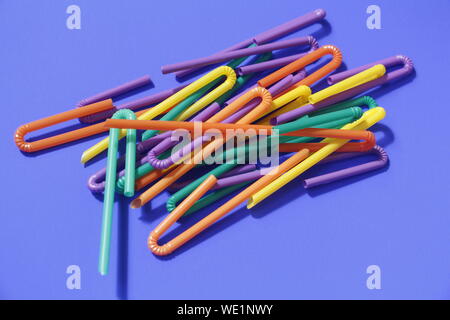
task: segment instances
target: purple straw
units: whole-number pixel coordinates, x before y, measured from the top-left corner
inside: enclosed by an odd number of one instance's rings
[[[148,96],[144,97],[116,106],[112,109],[97,113],[81,118],[79,119],[83,123],[91,123],[104,120],[111,117],[117,110],[124,109],[129,109],[134,111],[141,108],[154,104],[158,103],[166,99],[183,88],[189,84],[185,84],[175,88],[170,89]]]
[[[87,98],[80,101],[77,106],[79,107],[91,104],[102,100],[111,99],[121,95],[138,88],[153,83],[149,75],[144,76],[139,78],[128,82],[111,89],[104,91],[93,96]]]
[[[343,101],[358,95],[373,88],[406,76],[413,72],[414,68],[412,60],[404,56],[400,56],[405,63],[403,68],[389,72],[382,77],[345,91],[330,97],[314,105],[310,104],[306,105],[283,114],[277,117],[272,119],[271,124],[282,124],[296,119],[312,112],[314,112],[329,106]]]
[[[310,42],[309,37],[301,37],[277,42],[254,47],[247,48],[223,53],[219,56],[218,55],[200,58],[169,65],[162,66],[161,70],[163,74],[171,73],[177,71],[195,67],[199,67],[217,63],[243,57],[259,54],[276,50],[281,49],[309,44]]]
[[[98,171],[89,177],[87,184],[91,192],[96,193],[100,193],[104,191],[105,185],[106,168],[103,168]],[[140,165],[144,164],[148,161],[147,160],[146,158],[139,154],[137,154],[137,163]],[[125,163],[125,157],[121,157],[118,159],[117,166],[119,168],[123,168]],[[122,177],[125,173],[125,169],[123,169],[119,172],[118,177]]]
[[[309,53],[319,48],[319,44],[315,38],[309,35],[311,49],[306,53],[302,53],[288,56],[259,63],[243,66],[236,69],[237,74],[240,76],[252,73],[260,72],[285,66],[299,59]]]
[[[261,33],[249,39],[243,41],[219,52],[211,56],[220,56],[225,53],[248,47],[250,45],[253,43],[260,45],[282,37],[288,34],[296,31],[321,20],[325,18],[327,12],[323,9],[317,9],[312,12],[306,14],[302,16],[296,18],[288,22]],[[201,68],[190,68],[185,70],[177,72],[176,75],[177,78],[181,78],[186,76],[200,69]]]
[[[368,152],[377,155],[378,160],[369,162],[364,164],[322,175],[310,178],[304,180],[303,184],[306,189],[311,188],[330,183],[347,178],[358,175],[368,172],[373,171],[386,166],[389,160],[387,153],[381,147],[377,145],[372,150]],[[363,155],[367,153],[351,153],[348,155],[334,155],[328,158],[328,162],[340,160],[347,157],[351,157]]]

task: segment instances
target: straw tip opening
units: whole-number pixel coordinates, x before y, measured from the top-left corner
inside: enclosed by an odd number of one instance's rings
[[[132,207],[130,208],[137,209],[142,207],[142,201],[138,198],[136,199],[134,199],[131,203],[130,205]]]

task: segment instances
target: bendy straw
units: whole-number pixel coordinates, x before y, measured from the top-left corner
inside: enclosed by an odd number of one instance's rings
[[[394,77],[403,77],[413,72],[414,68],[414,65],[412,61],[409,57],[402,55],[397,55],[395,56],[384,59],[359,67],[355,68],[345,71],[329,76],[327,80],[330,85],[334,84],[354,75],[370,68],[376,65],[380,64],[385,65],[386,69],[400,65],[402,66],[398,71],[394,71]]]
[[[279,178],[275,180],[251,196],[247,205],[248,208],[251,208],[275,192],[307,170],[334,152],[348,142],[348,139],[326,139],[322,142],[327,142],[328,145],[316,152]],[[377,107],[366,111],[363,115],[363,117],[356,121],[343,127],[344,130],[364,130],[370,127],[385,117],[385,111],[382,107]]]
[[[128,109],[134,111],[138,110],[138,109],[158,103],[166,99],[183,88],[188,85],[184,85],[174,88],[162,91],[158,93],[144,97],[128,102],[115,106],[114,106],[112,110],[108,110],[80,118],[80,122],[85,123],[92,123],[104,120],[111,117],[116,111],[123,109]]]
[[[219,52],[212,55],[219,56],[224,53],[241,49],[248,46],[253,43],[260,45],[282,37],[290,33],[291,33],[320,21],[324,19],[326,15],[326,11],[323,9],[317,9],[304,15],[296,18],[276,27],[269,30],[263,32],[249,39],[243,41]],[[200,68],[190,68],[176,73],[177,78],[181,78],[186,76],[191,73],[196,71]]]
[[[108,99],[112,99],[144,86],[148,85],[152,83],[152,81],[149,75],[144,76],[139,78],[128,82],[108,90],[102,92],[90,97],[84,99],[79,102],[77,106],[79,107],[83,106],[104,100]]]
[[[100,274],[104,275],[108,274],[109,266],[110,244],[111,240],[112,218],[114,202],[117,162],[118,143],[119,133],[119,129],[110,129],[110,144],[108,154],[103,210],[100,248],[99,265],[99,270]],[[127,137],[126,150],[125,177],[126,182],[125,185],[124,194],[129,197],[134,195],[135,172],[136,130],[131,129],[126,132]],[[116,112],[112,117],[116,119],[122,118],[131,119],[137,119],[132,111],[124,109]]]
[[[304,187],[308,189],[327,184],[358,175],[377,170],[384,167],[388,164],[389,160],[388,156],[384,149],[377,145],[371,150],[366,153],[368,153],[376,155],[378,159],[359,165],[325,174],[309,178],[304,180],[303,183]],[[345,153],[333,155],[325,159],[327,163],[344,159],[352,158],[358,156],[364,155],[364,153]],[[326,163],[323,160],[321,163],[322,164]]]
[[[139,120],[149,120],[154,118],[163,112],[173,107],[185,99],[190,95],[206,85],[222,76],[225,76],[225,81],[199,100],[194,103],[191,107],[199,108],[199,106],[204,107],[208,105],[213,101],[233,87],[236,80],[236,76],[233,70],[226,66],[222,66],[215,69],[176,93],[138,117]],[[81,162],[84,163],[91,159],[108,148],[108,137],[90,148],[83,153],[81,158]],[[119,138],[124,136],[125,131],[121,131]]]
[[[236,73],[241,76],[247,74],[269,70],[282,67],[297,60],[305,55],[307,53],[299,53],[301,54],[296,54],[276,59],[269,60],[269,61],[252,64],[236,68]],[[314,45],[311,50],[318,48],[318,45]]]
[[[54,136],[36,141],[30,142],[25,142],[25,135],[31,132],[70,120],[74,119],[95,113],[107,110],[112,108],[112,100],[108,99],[100,102],[67,111],[45,118],[28,123],[19,127],[15,132],[14,139],[17,146],[22,152],[34,152],[46,149],[77,140],[97,134],[107,131],[107,129],[103,124],[93,125]]]
[[[261,45],[262,46],[251,47],[223,53],[219,56],[213,55],[214,56],[205,57],[174,64],[162,66],[161,69],[162,73],[165,74],[191,68],[200,67],[208,65],[226,61],[232,59],[254,55],[276,50],[288,48],[298,46],[309,45],[312,41],[309,36],[307,37],[303,37],[280,41],[273,43]]]
[[[109,128],[119,128],[149,130],[171,131],[180,129],[188,131],[192,133],[204,134],[207,130],[216,130],[225,133],[229,130],[234,131],[241,129],[244,130],[255,130],[256,134],[261,134],[268,135],[272,134],[272,126],[245,124],[222,123],[200,122],[171,121],[151,120],[141,120],[109,119],[105,121],[105,126]]]
[[[288,170],[307,157],[309,153],[308,150],[300,150],[297,154],[290,158],[268,174],[257,181],[227,202],[209,215],[187,230],[169,242],[162,246],[157,243],[161,235],[174,223],[199,199],[216,183],[216,178],[213,176],[208,177],[200,186],[173,211],[150,233],[148,240],[148,247],[155,255],[168,255],[217,221],[247,199],[252,194],[263,186],[277,178],[283,172]]]
[[[385,67],[382,65],[376,65],[362,72],[352,76],[338,83],[328,87],[309,96],[308,99],[309,104],[298,107],[296,106],[303,104],[304,100],[290,102],[292,103],[284,108],[287,112],[276,116],[271,119],[271,123],[280,123],[301,117],[307,114],[323,108],[327,106],[319,103],[341,93],[369,82],[382,77],[386,71]],[[287,111],[291,106],[293,107],[291,111]]]
[[[326,88],[313,94],[309,96],[308,100],[310,104],[315,104],[337,94],[341,92],[355,87],[368,82],[379,78],[383,76],[386,72],[386,68],[381,64],[372,67],[368,69],[354,75],[344,80]]]
[[[195,153],[193,156],[194,160],[189,163],[184,163],[180,165],[144,192],[131,203],[131,208],[139,208],[168,187],[186,173],[196,166],[195,164],[199,158],[207,157],[224,143],[226,139],[218,138],[206,146],[206,148],[200,152]],[[272,100],[269,92],[263,88],[256,88],[249,91],[237,100],[222,110],[213,117],[208,120],[208,122],[218,122],[222,121],[232,113],[241,108],[249,101],[258,96],[261,97],[261,103],[248,114],[236,122],[238,124],[247,124],[251,123],[257,119],[261,113],[264,113],[270,105]],[[174,160],[169,158],[168,158],[166,162]]]

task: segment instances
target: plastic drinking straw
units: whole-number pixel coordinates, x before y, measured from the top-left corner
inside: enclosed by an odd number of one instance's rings
[[[252,195],[247,204],[247,208],[251,208],[269,196],[294,179],[302,173],[338,149],[343,145],[348,142],[348,140],[342,139],[326,139],[322,141],[329,143],[327,146],[316,152],[305,160],[279,178]],[[344,130],[364,130],[370,127],[385,117],[385,111],[382,107],[377,107],[366,111],[363,115],[363,117],[356,121],[343,127]]]
[[[366,106],[370,109],[376,107],[377,105],[376,101],[372,98],[368,96],[363,96],[355,99],[348,100],[329,106],[323,106],[323,108],[319,108],[315,111],[309,114],[311,115],[320,114],[320,112],[328,112],[327,110],[333,109],[336,110],[342,108],[347,108],[351,106]],[[294,120],[292,119],[297,119],[301,117],[301,113],[294,110],[290,111],[271,119],[271,125],[279,124],[278,125]]]
[[[166,99],[186,86],[187,84],[178,87],[162,91],[158,93],[144,97],[128,102],[116,106],[111,110],[109,110],[93,114],[79,119],[83,123],[92,123],[104,120],[111,117],[117,110],[124,109],[128,109],[134,111],[147,106],[158,103]]]
[[[148,240],[148,247],[155,255],[166,255],[171,253],[182,245],[213,224],[247,199],[250,195],[275,179],[284,172],[288,170],[307,157],[309,154],[309,150],[301,150],[292,157],[285,161],[278,167],[254,183],[197,223],[161,247],[158,243],[160,236],[174,223],[199,199],[216,183],[216,178],[212,176],[204,181],[200,186],[173,211],[150,233]]]
[[[99,271],[101,275],[107,275],[109,268],[110,245],[111,239],[112,219],[114,202],[117,160],[119,129],[110,129],[110,144],[108,152],[105,189],[104,198],[102,224],[99,263]],[[124,194],[129,197],[134,196],[134,181],[136,148],[136,130],[127,130],[125,177],[126,182]],[[122,118],[131,119],[136,119],[135,114],[130,110],[123,109],[116,112],[112,117],[116,119]]]
[[[303,16],[299,17],[258,35],[253,38],[254,43],[259,45],[265,43],[270,42],[298,30],[324,19],[326,15],[326,11],[323,9],[317,9],[312,12],[308,13]]]
[[[79,102],[77,106],[79,107],[87,105],[104,100],[108,99],[112,99],[116,97],[141,87],[148,85],[152,83],[152,81],[149,75],[144,76],[139,78],[128,82],[111,89],[102,92],[92,96],[84,99]]]
[[[326,11],[323,9],[317,9],[312,12],[303,15],[276,27],[261,33],[249,39],[243,41],[237,44],[223,50],[213,55],[218,56],[226,52],[233,51],[249,46],[253,42],[259,45],[263,44],[282,37],[324,19],[326,15]],[[191,73],[196,71],[200,68],[190,68],[176,73],[177,78],[181,78],[186,76]]]
[[[401,71],[403,76],[411,73],[414,69],[414,65],[412,61],[409,57],[402,55],[397,55],[392,57],[391,57],[367,64],[363,66],[342,72],[329,76],[327,80],[330,85],[334,84],[354,75],[370,68],[376,65],[381,64],[388,68],[393,67],[398,65],[402,65]]]
[[[323,114],[312,117],[307,116],[290,123],[281,125],[276,127],[280,134],[284,134],[301,129],[313,127],[316,128],[334,128],[341,127],[346,124],[354,121],[362,116],[362,109],[355,107],[349,102],[348,104],[349,108],[336,110],[333,114]],[[177,203],[195,189],[201,182],[201,177],[192,184],[171,196],[167,202],[167,209],[170,211],[174,209]],[[216,176],[222,176],[226,174],[228,170],[234,169],[235,165],[229,164],[226,157],[225,163],[221,165],[204,175],[203,180],[209,174],[213,174]],[[296,138],[291,141],[298,143],[304,143],[309,142],[315,138]],[[283,139],[283,137],[279,137],[280,143]],[[235,152],[234,150],[230,150],[230,152]],[[227,154],[228,150],[223,153]],[[340,108],[345,106],[337,106]]]
[[[278,70],[264,78],[258,81],[258,84],[263,87],[269,86],[283,78],[289,74],[302,69],[308,65],[316,61],[326,55],[332,55],[332,59],[329,63],[300,81],[291,88],[285,91],[289,91],[302,85],[310,86],[336,69],[342,64],[342,55],[340,51],[337,47],[329,45],[325,45],[286,66]]]
[[[231,123],[235,122],[239,119],[245,114],[246,114],[251,110],[258,105],[259,101],[255,99],[254,101],[249,102],[246,106],[239,110],[223,121],[225,123]],[[289,86],[290,86],[294,79],[294,76],[290,75],[289,75],[269,88],[268,89],[268,90],[272,96],[276,95],[277,94]]]
[[[133,208],[139,208],[165,189],[194,167],[196,162],[200,162],[198,160],[208,156],[218,148],[226,141],[220,138],[215,140],[204,148],[205,149],[193,155],[193,161],[180,165],[148,189],[138,197],[132,201],[131,206]],[[254,109],[248,114],[236,122],[238,124],[248,124],[253,122],[262,113],[268,108],[272,100],[269,92],[263,88],[256,88],[249,91],[240,98],[222,110],[206,122],[220,122],[227,118],[230,114],[243,107],[248,102],[258,96],[262,98],[260,105]]]
[[[84,138],[107,131],[103,124],[93,125],[47,138],[31,142],[25,142],[25,135],[28,133],[57,124],[84,116],[101,111],[107,110],[112,108],[112,100],[108,99],[100,102],[67,111],[45,118],[28,123],[21,126],[15,131],[14,139],[17,146],[22,152],[35,152]]]
[[[377,79],[381,77],[385,74],[386,70],[385,66],[381,64],[372,67],[366,70],[352,76],[342,81],[337,83],[309,96],[308,100],[310,104],[315,104],[337,94],[341,92],[355,87],[373,80]]]
[[[288,48],[298,46],[308,45],[311,41],[308,37],[302,37],[300,38],[296,38],[280,41],[274,43],[266,44],[259,46],[231,51],[229,52],[225,52],[219,56],[214,55],[212,56],[200,58],[174,64],[161,66],[161,70],[164,75],[165,74],[191,68],[200,67],[225,61],[232,59],[254,55],[276,50]]]
[[[246,76],[238,77],[235,84],[232,89],[231,89],[219,98],[218,97],[217,101],[220,105],[223,101],[222,98],[226,99],[228,98],[230,94],[232,94],[241,87],[248,81],[252,78],[251,74]],[[192,106],[185,110],[179,115],[176,118],[176,120],[184,120],[190,117],[197,112],[198,112],[198,107]],[[262,55],[255,60],[258,61],[264,61],[271,58],[271,52],[269,52]]]
[[[344,91],[348,90],[374,80],[383,76],[386,70],[383,65],[377,65],[375,66],[340,82],[325,89],[313,94],[308,97],[309,104],[298,107],[298,105],[304,101],[297,101],[291,102],[291,105],[287,105],[285,110],[293,109],[285,113],[278,115],[271,119],[271,123],[280,123],[301,117],[309,113],[320,110],[320,109],[325,107],[326,105],[317,106],[318,103],[325,100],[330,97],[337,95]],[[291,108],[292,105],[295,108]]]
[[[196,102],[195,102],[193,106],[206,106],[233,87],[236,80],[236,76],[233,70],[226,66],[222,66],[213,70],[207,74],[176,93],[138,117],[139,120],[149,120],[154,118],[170,108],[181,102],[183,100],[196,91],[202,88],[209,83],[222,76],[226,76],[226,80],[216,88]],[[84,163],[91,159],[108,148],[108,137],[84,152],[81,158],[81,162]],[[121,131],[119,138],[123,137],[126,131]]]
[[[213,191],[195,203],[195,205],[188,210],[185,215],[188,215],[205,207],[212,203],[214,203],[220,199],[237,190],[250,184],[250,181],[244,183],[231,186],[221,189]],[[166,207],[169,212],[175,208],[177,202],[184,198],[183,191],[179,190],[170,197],[166,203]],[[356,119],[347,119],[339,120],[329,123],[318,125],[314,127],[318,128],[333,128],[335,129],[340,128],[350,122],[352,122]],[[299,137],[301,138],[295,138],[295,142],[301,143],[302,142],[309,142],[315,139],[313,138]],[[221,177],[225,177],[229,174],[234,170],[240,169],[241,168],[236,168],[222,174]],[[183,188],[188,186],[190,184],[186,184]],[[228,163],[225,163],[221,165],[228,165]],[[201,180],[200,178],[195,181]],[[238,171],[237,174],[241,172]]]
[[[173,108],[165,115],[160,120],[172,120],[176,118],[186,109],[193,104],[214,87],[220,82],[223,81],[222,77],[213,81],[201,89],[195,92],[188,97],[179,104]],[[251,76],[241,77],[237,78],[236,82],[232,89],[231,89],[220,97],[219,100],[231,93],[239,87],[243,85]],[[233,68],[239,65],[246,60],[247,56],[242,58],[231,60],[227,65],[228,67]],[[142,136],[142,140],[145,141],[156,135],[157,131],[145,131]],[[266,59],[270,59],[272,53],[268,53],[261,56],[256,59],[256,61],[265,61]]]
[[[180,129],[188,131],[192,133],[199,133],[203,134],[209,130],[217,130],[225,134],[229,130],[235,131],[239,129],[248,130],[255,130],[257,134],[261,134],[268,135],[272,134],[272,126],[245,124],[224,123],[198,122],[172,121],[150,120],[137,120],[115,119],[107,119],[104,125],[109,128],[134,129],[147,130],[151,129],[165,131],[171,131]]]
[[[306,189],[311,188],[327,184],[344,179],[354,176],[380,169],[384,167],[388,164],[389,160],[388,156],[384,149],[377,145],[373,149],[368,152],[376,155],[378,159],[374,161],[369,162],[359,165],[325,174],[309,178],[304,180],[303,184]],[[333,161],[342,160],[340,159],[364,155],[359,153],[350,153],[346,154],[333,155],[327,158],[327,163]]]

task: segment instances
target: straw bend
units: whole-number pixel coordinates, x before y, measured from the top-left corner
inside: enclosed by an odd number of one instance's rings
[[[342,62],[342,53],[337,47],[330,45],[325,45],[301,58],[278,70],[266,77],[258,81],[258,84],[263,87],[267,87],[287,76],[287,75],[300,70],[324,56],[327,55],[332,55],[332,60],[327,64],[321,68],[295,84],[290,88],[286,90],[286,92],[303,85],[310,86],[319,80],[339,67]]]
[[[25,141],[25,135],[31,132],[41,129],[49,127],[56,124],[95,113],[111,109],[113,107],[111,98],[97,103],[74,109],[55,115],[28,123],[19,127],[15,132],[14,139],[17,146],[22,152],[34,152],[46,149],[77,140],[107,131],[108,129],[101,124],[93,125],[36,141],[30,142]]]
[[[199,67],[221,62],[233,59],[267,52],[280,49],[303,45],[307,45],[310,43],[310,39],[307,37],[303,37],[301,38],[297,38],[275,42],[275,43],[266,44],[259,46],[246,48],[228,52],[226,52],[218,56],[213,55],[213,56],[206,57],[169,65],[162,66],[161,70],[163,74],[171,73],[177,71],[185,69]]]

